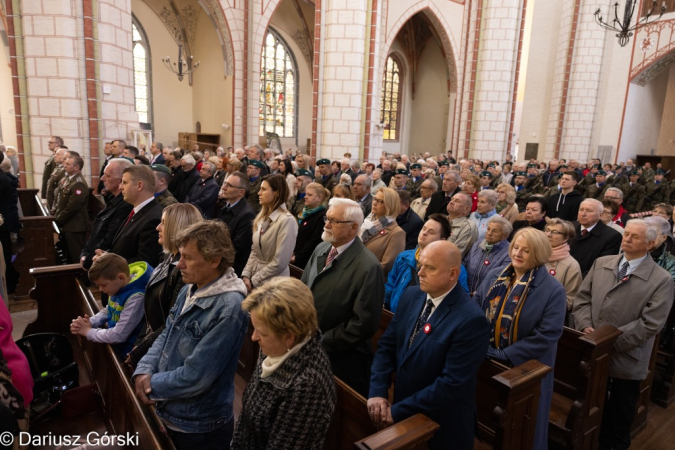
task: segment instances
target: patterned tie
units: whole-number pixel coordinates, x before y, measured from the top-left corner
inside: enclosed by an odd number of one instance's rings
[[[588,230],[586,229],[585,229],[581,231],[581,236],[584,237],[588,234]]]
[[[618,279],[619,281],[623,280],[626,276],[629,266],[629,262],[626,261],[621,267],[619,272]]]
[[[428,298],[425,307],[418,319],[416,323],[412,334],[409,340],[408,348],[411,347],[419,332],[422,327],[427,321],[432,311],[433,307],[433,302]]]
[[[133,208],[131,212],[128,217],[128,218],[123,227],[127,227],[125,226],[128,225],[135,214],[135,210]]]
[[[337,248],[333,247],[331,247],[331,249],[326,260],[325,264],[324,269],[329,266],[336,257],[338,254]]]

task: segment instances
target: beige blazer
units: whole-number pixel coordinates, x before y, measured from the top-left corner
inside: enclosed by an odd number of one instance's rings
[[[370,250],[377,258],[381,263],[385,280],[395,261],[398,255],[405,250],[406,233],[393,221],[376,235],[371,237],[365,244],[366,248]]]
[[[583,280],[579,264],[572,256],[568,256],[568,257],[560,261],[553,263],[549,262],[545,264],[548,271],[554,270],[556,274],[552,274],[554,278],[560,282],[565,289],[567,296],[567,310],[571,312],[575,297]]]
[[[478,230],[474,221],[466,217],[459,217],[461,218],[454,219],[450,221],[451,229],[451,235],[447,240],[455,244],[461,252],[462,258],[464,258],[478,238]]]
[[[251,252],[247,263],[242,273],[242,277],[248,277],[254,287],[258,287],[275,276],[290,276],[288,266],[295,246],[298,229],[298,222],[287,210],[284,204],[270,215],[269,219],[260,223],[254,232]]]
[[[499,214],[501,215],[512,224],[517,220],[518,220],[519,212],[517,205],[515,203],[513,204],[508,206]]]

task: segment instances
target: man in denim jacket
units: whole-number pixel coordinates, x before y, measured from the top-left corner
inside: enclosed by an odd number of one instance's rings
[[[155,404],[157,413],[164,423],[177,449],[219,449],[231,441],[233,430],[234,377],[241,345],[248,326],[248,315],[240,308],[246,292],[245,285],[233,271],[234,250],[226,226],[218,221],[195,223],[181,232],[177,239],[181,255],[178,265],[186,285],[181,291],[167,319],[166,328],[138,364],[133,376],[139,400],[145,404]]]

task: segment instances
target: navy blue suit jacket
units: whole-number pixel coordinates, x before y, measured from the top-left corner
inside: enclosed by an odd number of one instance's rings
[[[394,400],[391,410],[393,421],[398,422],[420,412],[440,424],[440,429],[429,442],[429,449],[474,449],[475,395],[477,372],[486,355],[489,339],[489,325],[483,313],[477,305],[460,286],[456,285],[433,313],[428,322],[431,328],[430,333],[420,332],[409,350],[408,342],[426,301],[426,294],[417,286],[409,287],[402,295],[396,314],[379,342],[372,369],[369,397],[387,397],[392,373],[396,373]]]

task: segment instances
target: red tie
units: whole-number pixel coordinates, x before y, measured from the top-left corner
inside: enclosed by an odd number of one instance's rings
[[[335,258],[338,254],[337,248],[333,247],[332,247],[327,257],[326,262],[324,268],[328,266]]]
[[[127,220],[124,225],[124,227],[128,224],[129,224],[131,220],[135,214],[135,210],[133,208],[129,215]]]
[[[583,237],[587,235],[588,234],[588,230],[587,229],[583,229],[585,230],[582,230],[581,235]]]

